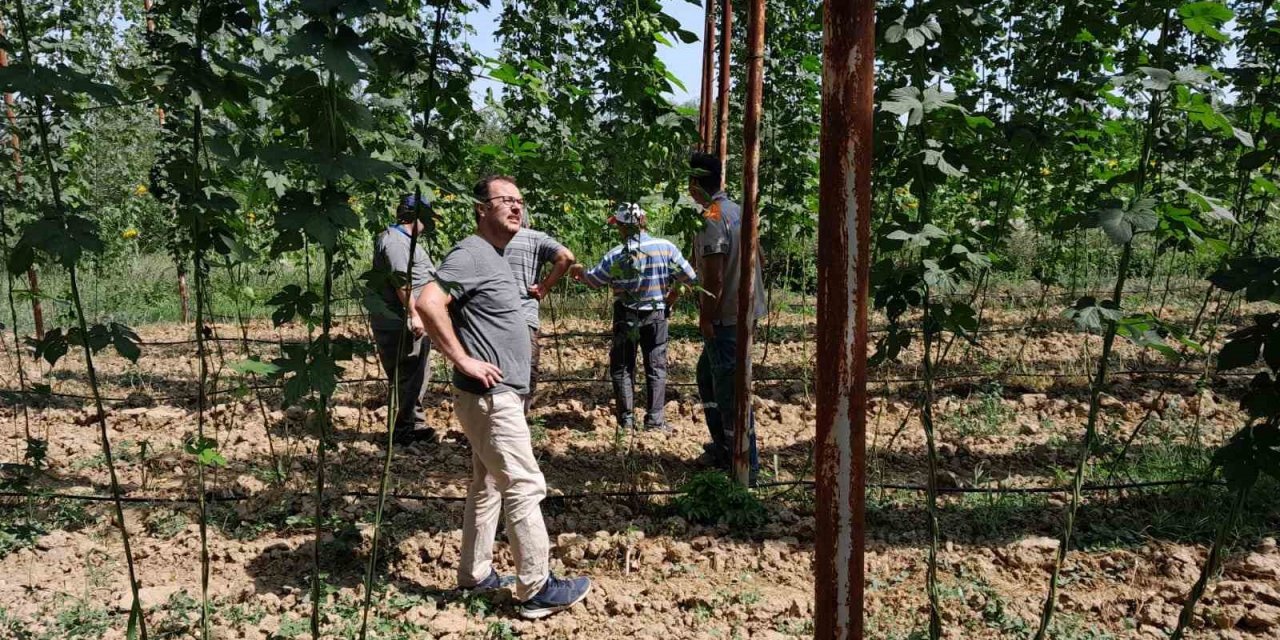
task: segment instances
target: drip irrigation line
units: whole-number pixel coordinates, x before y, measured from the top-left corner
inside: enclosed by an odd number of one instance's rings
[[[1184,486],[1227,486],[1225,480],[1179,479],[1172,480],[1085,485],[1080,490],[1091,493]],[[578,492],[546,495],[545,501],[562,501],[592,499],[625,499],[683,495],[687,492],[677,489],[666,490]],[[1071,487],[938,487],[938,493],[963,494],[1055,494],[1071,492]],[[36,493],[16,491],[0,491],[0,498],[47,499],[63,499],[90,502],[109,502],[114,499],[107,495],[67,493]],[[199,496],[121,496],[121,502],[136,504],[194,504],[200,501]],[[466,502],[466,497],[405,493],[387,493],[388,498],[419,501]],[[925,492],[927,487],[921,484],[899,483],[867,483],[867,489]],[[762,483],[755,486],[755,490],[791,487],[814,487],[817,483],[811,479],[784,482]],[[250,500],[256,496],[239,494],[219,495],[211,492],[204,497],[205,502],[240,502]],[[376,498],[380,494],[370,491],[347,491],[330,497]]]
[[[983,379],[1043,378],[1053,379],[1090,377],[1085,373],[1038,372],[989,374],[978,372],[936,375],[934,381],[950,380]],[[1122,370],[1108,373],[1112,376],[1200,376],[1205,372],[1198,370]],[[47,396],[72,399],[93,400],[92,396],[55,392],[47,392],[29,389],[0,389],[0,395],[27,396]],[[244,390],[267,391],[284,389],[284,384],[260,384],[233,387],[210,391],[208,396],[225,395]],[[540,379],[540,383],[612,384],[612,380],[604,378],[578,378],[560,377]],[[812,378],[797,376],[753,378],[753,383],[812,382]],[[926,381],[923,377],[911,378],[871,378],[867,382],[877,384],[908,384]],[[152,402],[196,399],[197,393],[147,397]],[[344,385],[386,382],[384,377],[367,377],[363,378],[339,380],[337,384]],[[1209,377],[1255,377],[1258,372],[1229,371],[1212,373]],[[697,382],[678,382],[668,381],[667,387],[695,387]],[[126,402],[132,398],[103,396],[103,400],[110,402]],[[432,384],[449,386],[451,382],[444,380],[433,380]]]

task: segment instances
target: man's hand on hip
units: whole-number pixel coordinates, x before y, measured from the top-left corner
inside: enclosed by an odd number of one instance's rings
[[[465,357],[455,363],[455,368],[464,375],[479,380],[487,389],[492,388],[502,381],[503,373],[497,366],[472,357]]]

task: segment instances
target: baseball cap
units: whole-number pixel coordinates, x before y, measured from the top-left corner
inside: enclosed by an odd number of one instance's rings
[[[425,193],[420,196],[414,194],[410,194],[403,196],[397,208],[396,214],[398,219],[405,220],[415,215],[419,206],[423,209],[429,211],[432,207],[428,196]]]
[[[401,200],[400,207],[404,209],[413,209],[420,205],[425,208],[429,208],[431,205],[428,195],[424,193],[420,196],[413,194],[405,195]]]
[[[632,203],[622,203],[618,205],[613,214],[608,220],[608,224],[616,224],[637,225],[643,223],[646,217],[645,213],[638,204]]]

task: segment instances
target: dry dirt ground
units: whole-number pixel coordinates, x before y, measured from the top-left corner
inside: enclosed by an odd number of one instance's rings
[[[431,389],[429,417],[444,439],[395,450],[383,538],[373,638],[802,638],[812,634],[813,489],[802,484],[761,489],[767,524],[750,530],[685,521],[664,496],[581,497],[678,488],[701,470],[696,461],[706,434],[692,380],[699,347],[686,316],[673,329],[668,415],[675,434],[614,434],[602,312],[560,310],[544,329],[544,381],[531,426],[552,495],[544,504],[556,573],[590,575],[596,584],[585,605],[534,624],[518,619],[509,600],[470,598],[453,590],[469,454],[442,384]],[[279,354],[272,341],[303,339],[306,329],[251,325],[256,344],[222,341],[210,358],[219,390],[205,421],[226,464],[211,470],[208,538],[213,635],[218,638],[308,638],[316,439],[314,415],[281,406],[279,394],[233,372],[228,366],[252,353],[267,359]],[[1087,406],[1087,378],[1101,341],[1079,333],[1052,309],[1012,308],[992,302],[977,347],[955,342],[940,368],[936,408],[943,487],[1048,487],[1065,485],[1078,453]],[[1056,639],[1159,638],[1172,628],[1226,505],[1221,487],[1166,487],[1090,493],[1081,511],[1078,537],[1064,567]],[[130,599],[121,544],[109,502],[2,498],[5,522],[35,521],[43,529],[26,544],[11,542],[0,560],[0,636],[18,638],[123,638]],[[1066,504],[1064,494],[967,494],[942,497],[940,569],[944,626],[948,638],[1022,638],[1035,628]],[[923,485],[926,457],[917,410],[920,349],[914,347],[897,363],[875,369],[868,423],[869,461],[867,599],[869,638],[907,638],[924,628],[927,538],[923,494],[882,485]],[[1101,451],[1091,464],[1090,484],[1203,476],[1208,454],[1242,423],[1236,400],[1245,377],[1216,377],[1198,389],[1195,376],[1167,372],[1203,369],[1202,361],[1174,365],[1122,343],[1113,367],[1121,370],[1104,399]],[[137,366],[106,352],[96,359],[108,401],[108,422],[122,490],[130,496],[195,497],[198,466],[182,446],[195,430],[195,349],[189,327],[140,327],[145,351]],[[355,637],[376,499],[355,494],[376,492],[385,452],[385,385],[371,356],[348,362],[333,411],[334,425],[326,469],[328,518],[322,543],[325,637]],[[48,442],[45,466],[32,483],[41,492],[107,495],[109,480],[89,403],[71,396],[87,392],[83,360],[73,352],[52,368],[25,359],[25,375],[59,395],[4,397],[0,460],[21,463],[27,432]],[[755,347],[756,401],[764,483],[810,479],[814,428],[812,316],[788,311],[772,315]],[[1223,571],[1199,606],[1193,638],[1280,638],[1280,557],[1273,535],[1280,526],[1274,483],[1256,490]],[[200,576],[198,508],[188,502],[129,503],[125,510],[152,637],[191,637],[199,612]],[[11,345],[6,339],[0,387],[20,386]],[[360,319],[348,319],[337,331],[360,339],[368,334]],[[219,324],[215,336],[237,338],[234,324]],[[500,567],[510,569],[510,553],[499,543]]]

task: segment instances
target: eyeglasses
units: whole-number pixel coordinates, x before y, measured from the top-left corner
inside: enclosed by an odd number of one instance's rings
[[[499,204],[511,207],[518,205],[522,207],[526,204],[524,198],[517,198],[509,196],[497,196],[486,199],[485,202],[490,202],[497,200]]]

